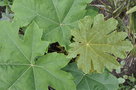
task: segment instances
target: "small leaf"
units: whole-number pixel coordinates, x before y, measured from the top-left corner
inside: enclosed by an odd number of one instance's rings
[[[92,6],[88,6],[86,9],[87,11],[85,16],[89,16],[93,18],[98,14],[98,8]]]
[[[110,71],[119,67],[121,65],[116,61],[117,57],[124,58],[126,57],[126,51],[130,51],[133,47],[130,41],[125,40],[126,36],[127,38],[127,33],[123,32],[117,32],[113,30],[115,30],[117,25],[117,21],[114,19],[113,18],[106,21],[104,21],[104,16],[102,15],[97,15],[95,18],[87,17],[79,21],[79,29],[72,30],[72,34],[74,37],[74,41],[76,41],[69,46],[71,46],[71,50],[69,52],[69,56],[67,57],[75,57],[79,54],[80,55],[78,59],[77,57],[77,64],[79,68],[83,70],[83,72],[87,73],[92,72],[99,72],[99,73],[103,72],[105,68],[109,69]]]
[[[123,78],[118,78],[119,84],[123,84],[125,81],[125,79]]]
[[[121,73],[121,68],[117,68],[116,71],[116,73]]]
[[[136,78],[133,76],[128,76],[128,78],[131,82],[135,82],[136,80]]]
[[[45,51],[46,53],[48,48],[49,42],[41,40],[42,34],[43,34],[43,30],[39,29],[38,25],[34,22],[30,24],[26,31],[24,36],[23,39],[19,38],[18,32],[18,28],[15,23],[10,24],[12,23],[5,21],[1,21],[0,24],[1,29],[0,30],[0,90],[48,90],[48,86],[50,86],[57,90],[75,90],[75,85],[71,74],[68,73],[61,70],[61,68],[65,67],[68,63],[69,61],[66,57],[65,55],[56,53],[48,54],[44,55]]]
[[[127,75],[123,75],[124,80],[125,79],[128,79],[129,76]]]
[[[128,11],[127,10],[127,14],[130,14],[136,11],[136,6],[135,6]]]
[[[0,1],[0,6],[5,6],[7,4],[3,1]]]
[[[102,74],[94,74],[96,73],[92,74],[86,74],[79,70],[78,69],[76,64],[74,63],[71,64],[64,68],[65,71],[70,72],[71,72],[75,79],[75,82],[77,86],[77,90],[117,90],[118,88],[118,80],[112,75],[106,72]]]

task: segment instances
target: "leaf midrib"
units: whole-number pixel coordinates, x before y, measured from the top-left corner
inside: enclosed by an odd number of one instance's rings
[[[35,74],[34,67],[32,67],[33,75],[34,84],[35,90],[37,90],[36,82],[35,78]]]
[[[64,22],[66,18],[74,4],[75,0],[73,0],[73,1],[67,13],[63,19],[62,22]]]
[[[22,3],[22,7],[25,9],[29,9],[31,12],[35,13],[35,16],[38,16],[42,18],[50,21],[58,25],[59,23],[48,17],[46,17],[40,13],[38,12],[35,11],[37,10],[34,10],[28,7],[23,4]]]
[[[61,81],[62,82],[66,82],[64,80],[57,77],[52,73],[48,70],[44,69],[44,67],[42,66],[36,65],[32,67],[30,64],[26,65],[28,64],[25,65],[21,64],[23,65],[19,64],[21,65],[16,65],[15,66],[22,66],[22,65],[25,66],[30,66],[25,70],[24,71],[21,75],[20,73],[20,76],[14,81],[15,82],[11,84],[8,88],[8,90],[10,90],[22,77],[26,74],[28,70],[32,69],[33,70],[33,74],[32,72],[33,76],[34,84],[35,90],[37,90],[36,85],[35,75],[34,68],[39,68],[43,70],[52,76],[56,78],[56,79]],[[8,66],[7,64],[6,66]],[[15,65],[11,65],[13,66]],[[1,66],[1,65],[0,64],[0,66]],[[10,65],[9,64],[9,66],[10,66]]]
[[[65,37],[64,30],[62,29],[62,26],[59,26],[60,24],[63,23],[63,21],[64,21],[74,4],[75,0],[73,0],[72,5],[70,7],[66,15],[65,15],[64,19],[62,20],[62,22],[60,21],[59,15],[58,15],[57,9],[54,3],[53,0],[51,0],[52,1],[52,4],[56,13],[56,15],[59,21],[59,23],[49,18],[44,16],[44,15],[41,14],[42,14],[37,12],[37,11],[32,9],[32,8],[26,7],[24,4],[22,6],[24,9],[29,9],[30,11],[36,14],[36,16],[38,16],[55,23],[58,25],[56,28],[58,27],[60,27],[61,31],[62,31],[62,37]],[[36,12],[35,12],[36,11]],[[36,13],[37,13],[37,14]],[[52,30],[51,31],[52,31]]]
[[[47,69],[43,69],[45,68],[42,66],[36,65],[36,67],[41,69],[45,71],[57,79],[61,81],[66,82],[64,80],[57,77]]]
[[[106,88],[105,86],[106,85],[98,81],[93,79],[94,78],[91,78],[87,75],[85,76],[92,80],[100,84],[105,88],[108,90],[107,86]]]
[[[14,82],[14,83],[11,84],[8,88],[8,90],[9,90],[13,87],[11,86],[14,86],[20,78],[24,76],[27,71],[31,68],[31,66],[29,67],[17,78]]]

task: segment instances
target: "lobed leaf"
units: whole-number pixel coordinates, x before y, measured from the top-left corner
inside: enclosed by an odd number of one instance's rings
[[[79,54],[80,55],[77,60],[77,64],[79,68],[83,70],[83,72],[87,73],[92,72],[96,72],[100,73],[104,71],[105,67],[106,68],[110,70],[117,68],[120,66],[118,62],[116,61],[117,57],[124,58],[126,57],[126,51],[130,51],[132,49],[132,45],[130,41],[125,40],[126,36],[127,38],[127,33],[123,32],[118,32],[114,31],[116,28],[117,24],[118,24],[116,20],[112,18],[106,21],[104,20],[104,16],[100,14],[101,15],[98,15],[94,18],[89,17],[85,17],[85,18],[79,21],[79,29],[72,30],[72,34],[74,37],[74,41],[76,41],[69,46],[71,46],[71,50],[69,52],[69,56],[67,57],[75,57]]]
[[[97,73],[90,74],[86,74],[82,72],[82,71],[78,69],[77,65],[75,63],[71,63],[73,64],[70,64],[66,67],[64,69],[65,71],[70,72],[71,72],[74,77],[76,85],[77,85],[77,90],[117,90],[118,88],[118,81],[116,77],[115,77],[111,74],[106,72],[102,74],[95,74]]]
[[[49,42],[41,40],[42,34],[43,34],[43,30],[39,29],[38,25],[34,22],[32,24],[31,23],[27,29],[23,38],[19,38],[18,33],[18,27],[15,23],[11,23],[6,21],[1,21],[0,24],[1,29],[0,30],[0,90],[48,90],[48,86],[50,86],[56,89],[57,90],[75,90],[75,85],[72,79],[72,75],[68,73],[61,70],[61,68],[65,67],[68,63],[69,61],[66,57],[65,55],[61,54],[53,53],[44,55],[45,51],[46,53],[48,48]]]
[[[26,25],[32,21],[33,20],[38,23],[39,27],[44,29],[44,32],[43,39],[46,40],[53,42],[59,42],[61,45],[66,46],[70,43],[70,37],[71,39],[70,31],[71,27],[76,26],[76,24],[75,24],[79,19],[83,18],[86,13],[86,11],[85,9],[87,5],[87,3],[89,3],[93,0],[20,0],[15,0],[13,5],[12,8],[12,9],[15,13],[15,20],[19,20],[18,19],[22,22],[19,23],[24,23],[21,25]]]

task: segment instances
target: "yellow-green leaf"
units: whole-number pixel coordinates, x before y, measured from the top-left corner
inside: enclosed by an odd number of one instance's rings
[[[126,12],[128,13],[126,14],[130,14],[136,11],[136,6],[135,6]]]
[[[76,41],[69,46],[71,46],[71,50],[69,52],[69,56],[67,57],[76,57],[79,53],[79,57],[77,59],[77,64],[79,68],[83,70],[83,72],[87,73],[92,72],[99,72],[99,73],[103,72],[105,68],[109,69],[110,70],[117,68],[120,66],[118,62],[116,61],[117,57],[124,58],[126,57],[126,51],[130,51],[132,48],[131,42],[124,39],[127,37],[127,33],[123,32],[118,32],[114,31],[116,28],[117,24],[118,24],[116,20],[112,18],[106,21],[104,20],[104,16],[100,14],[101,15],[98,15],[94,18],[89,17],[85,17],[85,18],[79,21],[79,29],[72,30],[72,34],[74,37],[74,41]]]

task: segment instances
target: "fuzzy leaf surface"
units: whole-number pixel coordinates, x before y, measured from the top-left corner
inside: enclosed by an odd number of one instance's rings
[[[25,32],[25,34],[23,38],[18,37],[18,27],[15,26],[17,25],[6,21],[1,21],[0,24],[1,29],[0,30],[0,90],[48,90],[48,86],[50,86],[56,89],[57,90],[75,90],[75,85],[73,81],[72,80],[72,75],[68,73],[61,70],[69,61],[63,54],[59,54],[55,53],[49,54],[44,55],[44,54],[47,50],[49,43],[46,41],[42,41],[41,39],[43,32],[43,30],[39,29],[38,25],[34,22],[31,24],[29,26]]]
[[[70,72],[71,72],[74,77],[75,82],[77,86],[77,90],[117,90],[118,88],[118,82],[117,78],[112,75],[111,74],[106,72],[102,74],[95,74],[97,73],[90,74],[86,74],[84,73],[80,70],[78,68],[76,64],[77,63],[74,63],[70,64],[66,67],[64,69],[65,71]]]
[[[33,20],[34,20],[38,23],[39,27],[44,29],[44,32],[43,39],[54,42],[58,42],[62,45],[67,46],[70,42],[71,34],[70,36],[70,31],[71,27],[76,26],[76,24],[75,24],[79,19],[83,18],[86,13],[86,11],[85,9],[87,5],[87,3],[89,3],[93,0],[15,0],[13,5],[12,9],[15,13],[15,19],[19,19],[24,22],[26,22],[22,24],[26,25],[32,21]]]
[[[69,52],[69,56],[67,57],[73,57],[73,58],[79,55],[79,56],[77,59],[77,64],[79,68],[83,70],[83,72],[87,73],[92,72],[96,72],[100,73],[104,71],[105,67],[106,68],[110,70],[114,69],[120,66],[118,62],[116,61],[117,57],[124,58],[126,57],[126,51],[130,51],[133,48],[130,41],[125,40],[126,36],[127,38],[127,33],[123,32],[117,32],[113,31],[115,30],[117,25],[117,21],[116,20],[112,18],[106,21],[104,20],[104,16],[100,14],[101,15],[98,15],[94,18],[89,17],[85,17],[85,18],[79,21],[79,29],[76,29],[71,31],[73,36],[74,36],[74,41],[76,41],[69,46],[71,46],[71,50]]]

